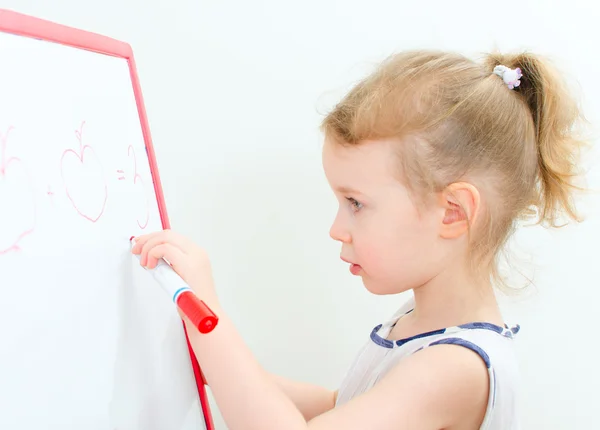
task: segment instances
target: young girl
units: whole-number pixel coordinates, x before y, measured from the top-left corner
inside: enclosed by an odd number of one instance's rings
[[[574,219],[578,218],[570,199],[579,141],[573,133],[579,116],[578,107],[562,84],[567,80],[535,55],[490,55],[482,65],[451,53],[422,51],[397,54],[383,63],[376,72],[358,84],[324,120],[323,167],[340,207],[329,234],[341,244],[341,257],[373,294],[395,294],[411,289],[415,296],[389,320],[374,329],[337,392],[269,375],[257,362],[220,306],[214,289],[209,259],[201,248],[169,230],[139,237],[132,253],[141,254],[141,264],[152,269],[159,258],[166,257],[194,290],[220,317],[220,323],[211,334],[198,334],[191,326],[188,331],[197,358],[230,430],[309,429],[320,430],[517,429],[517,367],[512,341],[519,328],[505,326],[491,286],[498,280],[497,255],[514,229],[517,220],[535,215],[543,222],[554,226],[561,210]]]

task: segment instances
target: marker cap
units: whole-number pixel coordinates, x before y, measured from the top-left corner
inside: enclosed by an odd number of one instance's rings
[[[189,319],[196,328],[203,334],[211,332],[214,329],[218,322],[218,318],[207,305],[194,294],[191,292],[186,292],[181,294],[177,300],[177,305]]]

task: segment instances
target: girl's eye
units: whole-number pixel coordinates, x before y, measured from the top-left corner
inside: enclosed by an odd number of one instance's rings
[[[361,209],[363,205],[359,202],[353,198],[349,197],[347,199],[350,203],[352,205],[352,209],[355,211],[357,211]]]

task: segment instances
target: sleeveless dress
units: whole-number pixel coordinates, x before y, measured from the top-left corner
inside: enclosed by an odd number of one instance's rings
[[[485,417],[480,430],[519,430],[519,424],[517,406],[517,390],[519,374],[513,339],[520,329],[518,325],[512,328],[498,326],[493,324],[476,322],[420,334],[409,338],[393,341],[386,339],[399,318],[413,310],[415,300],[411,299],[395,313],[390,320],[375,327],[371,332],[370,339],[359,352],[339,388],[336,406],[341,405],[372,388],[389,370],[403,358],[430,346],[445,344],[457,345],[470,349],[479,355],[487,367],[489,376],[489,395]]]

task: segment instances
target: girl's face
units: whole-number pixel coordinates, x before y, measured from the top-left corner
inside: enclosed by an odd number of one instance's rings
[[[366,288],[374,294],[394,294],[423,285],[438,274],[447,249],[442,243],[438,230],[445,212],[442,208],[417,209],[406,187],[397,179],[398,159],[392,148],[399,143],[384,140],[366,142],[357,146],[346,147],[327,139],[323,149],[323,165],[326,177],[339,202],[339,209],[330,231],[331,238],[342,243],[341,258],[348,263],[353,274],[361,277]]]

